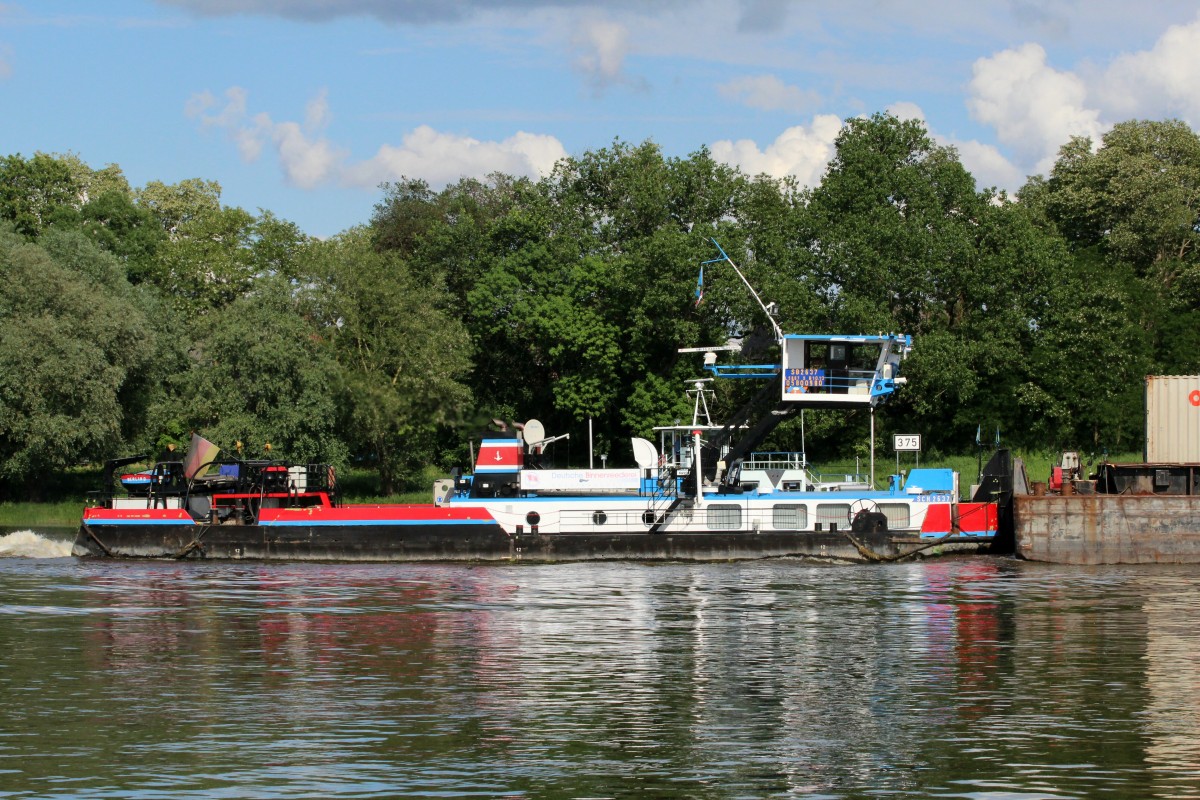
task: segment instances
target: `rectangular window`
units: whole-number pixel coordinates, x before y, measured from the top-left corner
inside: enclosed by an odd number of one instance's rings
[[[741,507],[737,505],[725,504],[707,506],[707,524],[710,529],[717,530],[735,530],[741,528]]]
[[[781,504],[773,506],[773,517],[772,524],[774,529],[781,530],[804,530],[808,524],[808,514],[806,505],[790,504],[786,505]]]
[[[843,503],[822,503],[817,506],[816,515],[816,521],[822,529],[829,530],[832,524],[839,530],[845,530],[850,528],[849,515],[850,505]]]
[[[878,507],[879,511],[886,516],[889,530],[895,530],[907,528],[911,525],[910,505],[899,503],[884,504],[880,503]]]

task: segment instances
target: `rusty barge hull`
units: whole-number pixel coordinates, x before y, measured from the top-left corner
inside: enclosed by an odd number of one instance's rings
[[[1200,564],[1200,495],[1180,495],[1094,494],[1090,495],[1019,495],[1014,498],[1015,547],[1018,555],[1029,560],[1077,565],[1128,564]]]
[[[82,525],[72,551],[77,557],[172,559],[247,559],[269,561],[489,562],[668,561],[724,561],[788,558],[847,563],[897,559],[911,555],[927,555],[931,541],[894,531],[836,532],[739,532],[590,534],[586,533],[541,534],[530,532],[510,536],[497,526],[405,526],[359,526],[349,529],[314,526],[279,527],[230,525]],[[988,551],[992,540],[965,536],[938,540],[940,553],[971,553]]]

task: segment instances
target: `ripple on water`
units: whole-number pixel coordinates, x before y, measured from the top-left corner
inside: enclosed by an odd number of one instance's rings
[[[53,784],[75,797],[368,797],[413,794],[564,797],[925,796],[984,798],[1186,796],[1198,786],[1199,670],[1192,658],[1200,639],[1190,622],[1200,610],[1200,580],[1184,571],[1052,569],[1008,560],[968,559],[842,569],[795,563],[513,566],[103,562],[15,560],[0,569],[0,728],[25,734],[0,740],[4,786],[15,796],[45,796]]]

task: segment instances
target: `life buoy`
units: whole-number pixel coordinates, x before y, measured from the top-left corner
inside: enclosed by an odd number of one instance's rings
[[[1200,390],[1193,390],[1188,397],[1189,403],[1194,407],[1200,407]]]

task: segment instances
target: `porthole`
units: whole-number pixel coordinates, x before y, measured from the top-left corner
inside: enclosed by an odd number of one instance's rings
[[[595,511],[592,516],[593,524],[598,526],[606,524],[607,516],[604,511]]]
[[[540,522],[540,514],[535,511],[531,511],[527,513],[526,518],[527,523],[531,526],[537,526]]]

